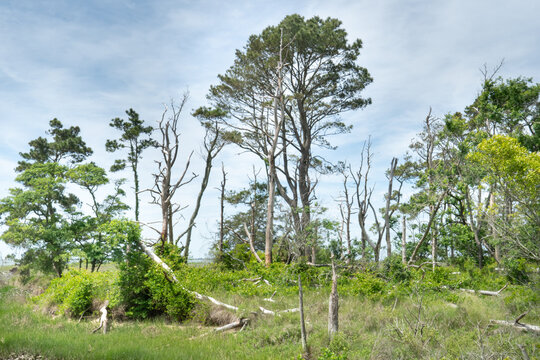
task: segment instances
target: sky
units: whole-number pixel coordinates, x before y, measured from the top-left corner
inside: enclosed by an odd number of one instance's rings
[[[484,63],[490,70],[505,59],[500,75],[506,78],[524,76],[540,82],[540,0],[376,1],[275,1],[71,0],[1,0],[0,5],[0,167],[0,198],[7,196],[9,188],[17,186],[14,169],[20,157],[18,153],[28,151],[28,141],[45,135],[50,119],[57,118],[66,126],[80,126],[83,139],[95,152],[91,160],[108,169],[118,155],[105,152],[105,140],[119,136],[108,124],[113,117],[125,117],[125,110],[133,107],[149,125],[157,125],[165,105],[188,90],[190,97],[181,121],[182,160],[193,150],[192,172],[203,174],[200,155],[203,131],[190,113],[194,109],[207,104],[205,96],[209,88],[233,64],[235,51],[244,47],[250,35],[261,33],[265,27],[276,25],[287,15],[296,13],[308,18],[315,16],[336,18],[342,21],[350,41],[360,38],[364,45],[357,63],[368,69],[374,80],[364,93],[374,102],[363,110],[342,114],[343,120],[354,126],[351,133],[331,138],[338,150],[322,153],[332,161],[343,160],[357,167],[362,143],[371,135],[374,155],[373,178],[376,183],[375,197],[382,198],[385,188],[384,172],[393,156],[402,158],[412,138],[421,130],[422,122],[431,106],[434,115],[441,117],[450,112],[460,111],[474,100],[480,89]],[[223,161],[231,190],[247,186],[251,165],[260,166],[253,158],[229,146],[220,155],[201,208],[191,252],[192,257],[205,257],[217,229],[219,198],[219,164]],[[341,188],[341,179],[331,176],[320,178],[317,195],[331,217],[337,214],[336,198]],[[147,152],[141,164],[142,187],[150,187],[158,153]],[[195,181],[178,193],[176,201],[184,205],[193,204],[200,182]],[[143,198],[141,219],[147,222],[159,220],[159,209]],[[19,250],[10,248],[0,241],[0,258]],[[179,218],[177,233],[185,228],[186,219]],[[147,229],[143,235],[149,239],[157,236]],[[183,214],[188,220],[192,209],[188,207]],[[133,205],[129,190],[126,202]]]

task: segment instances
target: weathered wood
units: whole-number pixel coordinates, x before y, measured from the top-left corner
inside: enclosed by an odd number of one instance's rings
[[[307,337],[304,318],[303,299],[303,294],[301,281],[301,277],[302,276],[298,275],[299,297],[299,306],[300,316],[301,336],[302,348],[304,352],[307,352],[308,348],[307,347]]]
[[[269,310],[263,307],[259,307],[260,310],[263,314],[268,315],[277,315],[279,316],[280,314],[287,313],[299,312],[301,310],[298,308],[293,308],[279,311],[275,311]]]
[[[525,331],[529,331],[533,332],[540,333],[540,326],[533,325],[508,321],[502,320],[490,320],[490,323],[513,327],[519,330]]]
[[[332,339],[335,333],[337,333],[339,326],[339,298],[337,290],[337,275],[333,259],[332,262],[332,288],[329,300],[328,330],[329,338]]]
[[[488,296],[499,296],[504,289],[509,285],[507,284],[499,290],[497,291],[480,290],[466,289],[460,288],[460,291],[472,293],[476,293]]]
[[[95,329],[91,332],[94,333],[96,332],[100,329],[102,329],[103,334],[106,334],[108,326],[108,320],[107,316],[108,314],[107,307],[109,304],[109,300],[106,300],[102,306],[100,310],[101,314],[100,321],[100,325]]]
[[[264,264],[263,260],[259,257],[254,247],[254,245],[252,237],[248,229],[246,224],[244,222],[244,229],[249,241],[250,250],[254,256],[257,261],[262,264]]]
[[[219,327],[214,329],[214,332],[220,332],[229,330],[241,327],[244,327],[249,321],[249,319],[245,318],[240,318],[239,320],[229,324]]]

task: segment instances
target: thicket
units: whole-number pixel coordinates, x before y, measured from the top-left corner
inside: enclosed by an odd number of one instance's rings
[[[163,316],[175,321],[183,321],[193,316],[196,301],[188,290],[230,298],[236,296],[244,298],[268,298],[275,292],[281,296],[295,296],[298,292],[297,278],[299,274],[305,287],[321,293],[329,293],[331,284],[331,270],[326,267],[315,267],[300,263],[289,265],[278,263],[265,267],[255,262],[249,262],[244,270],[229,270],[218,264],[211,264],[204,266],[190,266],[184,263],[176,247],[168,246],[163,249],[157,249],[161,257],[170,264],[180,283],[171,282],[167,274],[140,251],[131,251],[125,262],[119,264],[119,270],[93,273],[83,270],[70,270],[61,278],[54,279],[45,293],[38,298],[43,303],[58,306],[57,312],[77,318],[87,312],[97,311],[104,300],[109,300],[109,306],[113,314],[120,314],[128,318],[141,319]],[[426,296],[441,299],[451,303],[458,301],[459,288],[491,290],[496,291],[509,283],[503,294],[505,303],[509,311],[516,314],[538,307],[540,303],[539,275],[530,265],[519,262],[518,270],[509,267],[505,272],[495,271],[495,263],[480,269],[471,261],[455,266],[438,267],[434,270],[408,268],[401,263],[398,257],[391,257],[384,260],[382,266],[377,267],[372,264],[339,267],[338,289],[341,296],[351,297],[364,301],[380,302],[387,305],[420,291]],[[198,319],[205,323],[207,319]]]

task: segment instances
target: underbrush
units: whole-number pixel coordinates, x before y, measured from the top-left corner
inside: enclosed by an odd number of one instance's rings
[[[29,307],[5,298],[14,299],[13,289],[0,291],[0,322],[5,323],[10,330],[0,330],[0,355],[15,349],[48,355],[52,358],[193,358],[252,359],[297,358],[301,351],[298,313],[289,313],[278,316],[263,315],[258,311],[259,305],[271,310],[282,310],[298,306],[298,274],[302,277],[307,332],[311,359],[373,359],[402,358],[406,359],[451,358],[473,359],[483,357],[520,358],[522,345],[531,357],[538,356],[537,337],[508,327],[494,326],[489,321],[494,319],[512,321],[525,311],[530,311],[522,322],[540,324],[540,301],[533,273],[527,285],[511,284],[497,297],[461,292],[460,288],[497,291],[510,281],[508,277],[495,271],[491,265],[480,271],[465,264],[455,267],[408,269],[394,259],[387,259],[380,268],[368,265],[338,267],[338,291],[340,295],[340,332],[329,342],[327,331],[328,298],[331,279],[330,268],[297,264],[289,266],[277,263],[268,268],[250,262],[245,269],[233,271],[214,265],[192,267],[180,261],[169,261],[180,283],[172,284],[162,270],[142,256],[133,256],[116,270],[98,273],[71,271],[53,282],[36,302],[67,316],[54,319],[31,311]],[[113,318],[111,333],[105,336],[89,334],[94,323],[86,321],[78,323],[71,320],[96,311],[107,299]],[[240,317],[249,317],[252,321],[247,329],[234,335],[226,333],[212,333],[213,328],[233,321]],[[188,290],[203,293],[240,308],[239,312],[232,313],[204,302],[196,302]],[[69,341],[69,333],[78,338],[71,342],[73,352],[60,342]],[[175,254],[160,254],[173,260]],[[147,319],[143,322],[133,322],[128,319]],[[274,302],[263,301],[273,295]]]

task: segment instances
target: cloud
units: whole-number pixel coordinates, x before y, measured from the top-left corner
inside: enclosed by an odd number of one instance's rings
[[[351,134],[337,136],[330,140],[340,148],[323,154],[332,160],[347,160],[354,164],[358,163],[358,153],[363,141],[371,134],[375,153],[373,173],[377,183],[384,183],[384,172],[393,157],[403,154],[411,137],[419,130],[430,105],[437,116],[462,109],[473,101],[481,85],[480,67],[485,63],[492,67],[505,57],[506,63],[501,72],[504,77],[533,76],[537,82],[540,77],[538,38],[540,26],[536,18],[540,10],[540,2],[521,0],[509,2],[499,0],[435,2],[417,1],[265,1],[151,1],[135,0],[76,2],[71,1],[33,2],[7,0],[0,3],[0,149],[3,168],[15,165],[20,151],[26,151],[28,141],[44,134],[51,118],[57,117],[67,125],[79,125],[84,138],[95,151],[94,161],[107,168],[117,156],[104,152],[105,139],[117,136],[108,124],[112,117],[125,117],[124,111],[132,106],[150,125],[160,118],[164,104],[188,88],[192,96],[182,120],[182,162],[191,151],[200,149],[202,130],[188,112],[206,103],[205,95],[209,87],[234,62],[234,51],[243,47],[251,34],[259,34],[266,26],[278,24],[286,14],[298,13],[306,17],[316,15],[341,19],[350,39],[362,38],[364,46],[359,61],[375,78],[364,94],[373,99],[373,104],[361,111],[344,114],[342,119],[355,125]],[[210,231],[215,228],[218,176],[211,180],[201,213],[193,255],[204,256]],[[255,159],[230,147],[219,157],[228,169],[231,189],[245,186]],[[144,187],[152,186],[153,159],[160,154],[155,152],[146,154],[141,165]],[[335,193],[336,180],[321,177],[318,195],[331,203],[330,194]],[[178,200],[191,205],[198,190],[198,182],[186,186]],[[0,197],[7,196],[7,188],[14,185],[12,173],[5,171],[0,178]],[[145,203],[142,214],[150,220],[160,219],[157,209]],[[203,166],[194,160],[193,171],[201,174]]]

